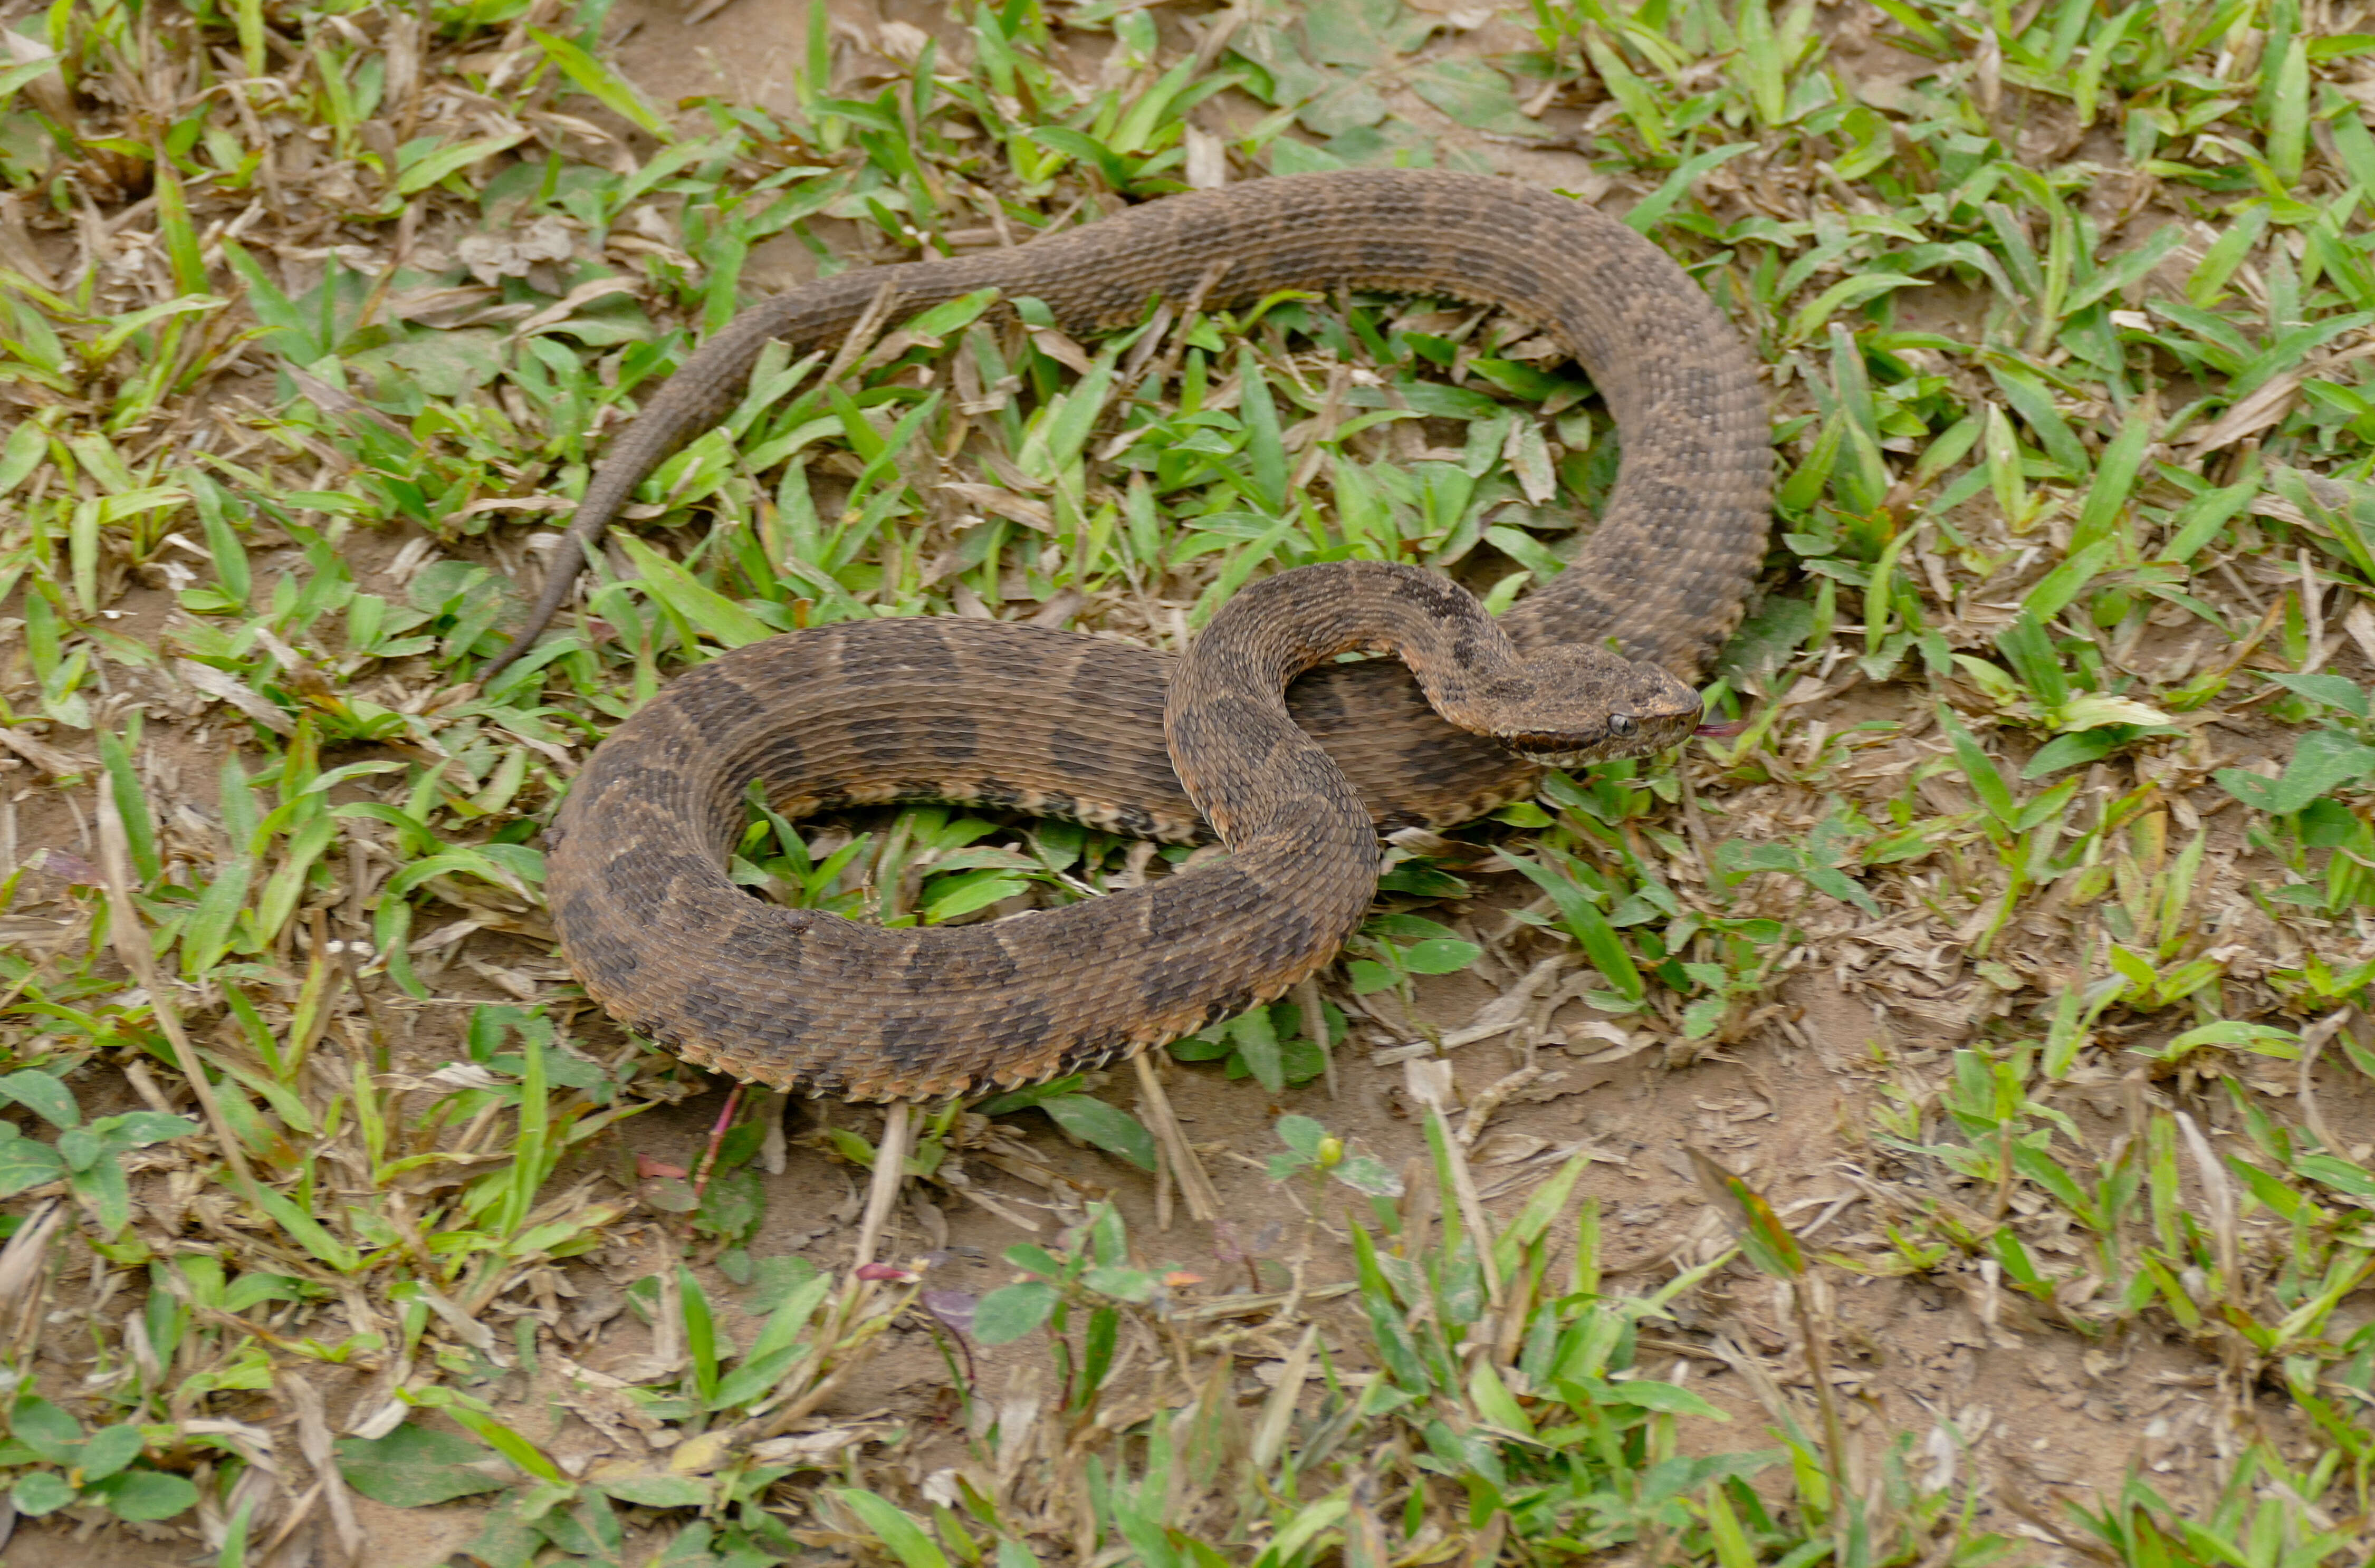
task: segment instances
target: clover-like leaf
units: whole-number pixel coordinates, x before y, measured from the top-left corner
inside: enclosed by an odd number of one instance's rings
[[[1021,1338],[1045,1325],[1060,1299],[1054,1287],[1034,1280],[993,1290],[981,1299],[975,1313],[974,1337],[984,1346],[995,1346]]]
[[[173,1517],[195,1506],[199,1496],[196,1486],[185,1477],[154,1469],[134,1468],[88,1486],[85,1493],[104,1502],[111,1511],[124,1519],[138,1522],[155,1522]]]
[[[406,1422],[379,1439],[346,1438],[337,1443],[337,1458],[341,1474],[352,1488],[372,1500],[395,1507],[421,1507],[479,1493],[502,1490],[505,1482],[488,1469],[491,1456],[486,1448],[457,1433]]]
[[[53,1471],[37,1469],[19,1477],[11,1491],[9,1500],[18,1514],[28,1516],[40,1516],[65,1507],[75,1500],[76,1493],[65,1479]]]

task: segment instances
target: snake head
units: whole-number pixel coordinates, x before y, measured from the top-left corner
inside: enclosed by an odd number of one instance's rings
[[[1525,657],[1518,679],[1496,683],[1491,697],[1491,735],[1500,744],[1521,756],[1547,765],[1568,768],[1647,755],[1676,746],[1691,737],[1702,714],[1701,699],[1692,688],[1656,665],[1629,661],[1603,649],[1569,644],[1542,649]]]

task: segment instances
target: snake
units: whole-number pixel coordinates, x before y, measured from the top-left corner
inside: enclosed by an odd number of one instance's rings
[[[925,1101],[1037,1084],[1165,1043],[1282,995],[1331,961],[1375,897],[1380,829],[1450,826],[1535,793],[1544,768],[1646,755],[1686,740],[1701,716],[1693,682],[1738,624],[1766,551],[1771,458],[1766,403],[1744,340],[1691,277],[1640,232],[1576,199],[1511,180],[1431,171],[1353,171],[1284,176],[1169,195],[1011,249],[851,270],[746,308],[662,384],[597,468],[524,629],[479,678],[521,654],[564,598],[579,564],[653,467],[730,412],[767,344],[825,350],[889,319],[985,289],[1042,301],[1058,328],[1081,335],[1141,323],[1153,301],[1221,310],[1291,289],[1370,290],[1496,307],[1542,330],[1589,374],[1618,429],[1619,469],[1598,524],[1562,571],[1496,619],[1447,576],[1407,564],[1344,560],[1271,573],[1227,598],[1182,655],[1043,626],[951,617],[883,618],[819,625],[733,648],[669,682],[594,749],[547,829],[547,902],[562,955],[591,996],[620,1022],[697,1065],[784,1091],[859,1101]],[[787,819],[847,807],[942,800],[1069,819],[1113,832],[1187,843],[1218,838],[1223,855],[1130,890],[976,923],[887,928],[759,899],[727,874],[753,780]]]

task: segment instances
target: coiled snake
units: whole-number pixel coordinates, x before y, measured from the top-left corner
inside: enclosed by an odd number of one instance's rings
[[[1166,198],[1015,250],[853,272],[796,289],[738,315],[653,398],[595,476],[527,629],[495,667],[523,650],[566,592],[580,554],[658,461],[730,410],[763,344],[833,345],[882,297],[904,313],[986,287],[1041,299],[1071,331],[1127,325],[1156,297],[1225,305],[1286,289],[1351,287],[1457,299],[1507,309],[1542,325],[1588,370],[1617,420],[1624,458],[1606,514],[1567,569],[1495,623],[1447,580],[1407,567],[1353,561],[1280,573],[1239,592],[1185,659],[1077,634],[961,619],[873,620],[794,632],[727,653],[674,682],[602,742],[574,782],[549,836],[548,899],[567,961],[611,1014],[697,1063],[778,1087],[861,1100],[923,1099],[1043,1079],[1172,1039],[1279,995],[1330,960],[1373,896],[1378,825],[1445,825],[1531,793],[1542,755],[1575,760],[1642,754],[1688,735],[1699,703],[1684,683],[1733,629],[1766,546],[1769,457],[1764,400],[1740,337],[1683,271],[1634,230],[1567,198],[1509,182],[1425,171],[1357,171],[1282,178]],[[1128,892],[983,925],[888,930],[754,900],[723,868],[754,776],[787,816],[848,804],[930,799],[998,805],[1176,841],[1218,830],[1229,857]],[[1421,669],[1425,697],[1403,664],[1326,662],[1353,648],[1391,649]]]

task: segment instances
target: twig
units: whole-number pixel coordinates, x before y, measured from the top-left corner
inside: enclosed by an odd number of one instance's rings
[[[2353,1010],[2345,1005],[2303,1031],[2298,1068],[2296,1098],[2300,1105],[2305,1124],[2329,1152],[2345,1155],[2347,1151],[2326,1123],[2315,1094],[2314,1067],[2325,1045],[2347,1026]]]
[[[832,1371],[793,1402],[767,1417],[755,1434],[762,1439],[783,1434],[840,1389],[850,1373],[869,1361],[883,1344],[884,1336],[876,1333],[848,1350],[844,1359]],[[869,1292],[875,1288],[869,1280],[860,1288]]]
[[[390,1069],[392,1031],[377,1002],[363,984],[362,964],[375,957],[375,950],[367,936],[330,940],[328,949],[341,966],[348,990],[360,1004],[366,1017],[372,1050],[373,1070],[384,1074]]]
[[[1140,378],[1132,392],[1149,387],[1161,388],[1176,372],[1187,345],[1188,335],[1193,330],[1209,297],[1234,266],[1236,257],[1217,258],[1209,264],[1182,303],[1170,339],[1152,369]]]
[[[738,1081],[730,1091],[727,1100],[711,1131],[704,1152],[696,1171],[692,1185],[693,1194],[697,1201],[702,1197],[714,1172],[725,1135],[731,1126],[738,1106],[744,1085]]]
[[[858,1268],[874,1260],[874,1254],[904,1182],[905,1163],[910,1145],[913,1105],[902,1100],[890,1105],[876,1151],[871,1182],[852,1266]]]
[[[895,280],[886,280],[878,290],[859,319],[851,328],[818,384],[826,387],[835,383],[868,348],[895,307],[900,293]]]
[[[1804,1358],[1823,1423],[1834,1491],[1833,1511],[1844,1532],[1846,1508],[1852,1484],[1848,1469],[1848,1457],[1843,1431],[1829,1378],[1830,1356],[1826,1338],[1823,1335],[1811,1304],[1812,1272],[1793,1277],[1790,1282],[1793,1307],[1802,1335]]]
[[[1217,1193],[1179,1124],[1152,1061],[1143,1054],[1132,1058],[1141,1091],[1141,1101],[1154,1125],[1154,1130],[1175,1174],[1191,1217],[1199,1223],[1211,1224],[1220,1217],[1221,1208]]]
[[[67,1211],[59,1198],[43,1199],[0,1249],[0,1335],[12,1344],[30,1337],[39,1324],[29,1324],[42,1295],[39,1282],[47,1267],[50,1243],[65,1220]]]
[[[2174,1118],[2193,1161],[2208,1206],[2220,1277],[2220,1296],[2223,1302],[2236,1299],[2239,1253],[2237,1202],[2221,1163],[2192,1115],[2180,1110]]]
[[[347,1563],[360,1563],[366,1543],[363,1528],[356,1515],[344,1478],[335,1463],[333,1440],[319,1389],[300,1373],[285,1371],[277,1381],[283,1398],[298,1412],[300,1450],[318,1479],[316,1484],[327,1504]]]
[[[1494,1234],[1488,1225],[1463,1146],[1452,1132],[1446,1109],[1452,1090],[1452,1070],[1448,1062],[1413,1060],[1405,1064],[1405,1084],[1410,1096],[1426,1109],[1430,1134],[1439,1135],[1438,1156],[1448,1169],[1456,1208],[1474,1246],[1486,1290],[1488,1303],[1496,1310],[1503,1303],[1503,1287],[1494,1255]]]
[[[771,1175],[781,1175],[787,1167],[787,1142],[783,1125],[790,1095],[786,1091],[771,1091],[762,1108],[763,1133],[759,1157],[762,1167]]]
[[[1250,1448],[1251,1466],[1257,1474],[1266,1471],[1282,1452],[1310,1362],[1318,1341],[1320,1326],[1316,1323],[1308,1325],[1281,1368],[1279,1379],[1259,1417]]]
[[[1171,1228],[1175,1204],[1176,1183],[1172,1164],[1163,1141],[1158,1138],[1155,1143],[1155,1184],[1154,1199],[1156,1230],[1167,1233]],[[1142,1102],[1140,1108],[1142,1114],[1148,1110]]]

